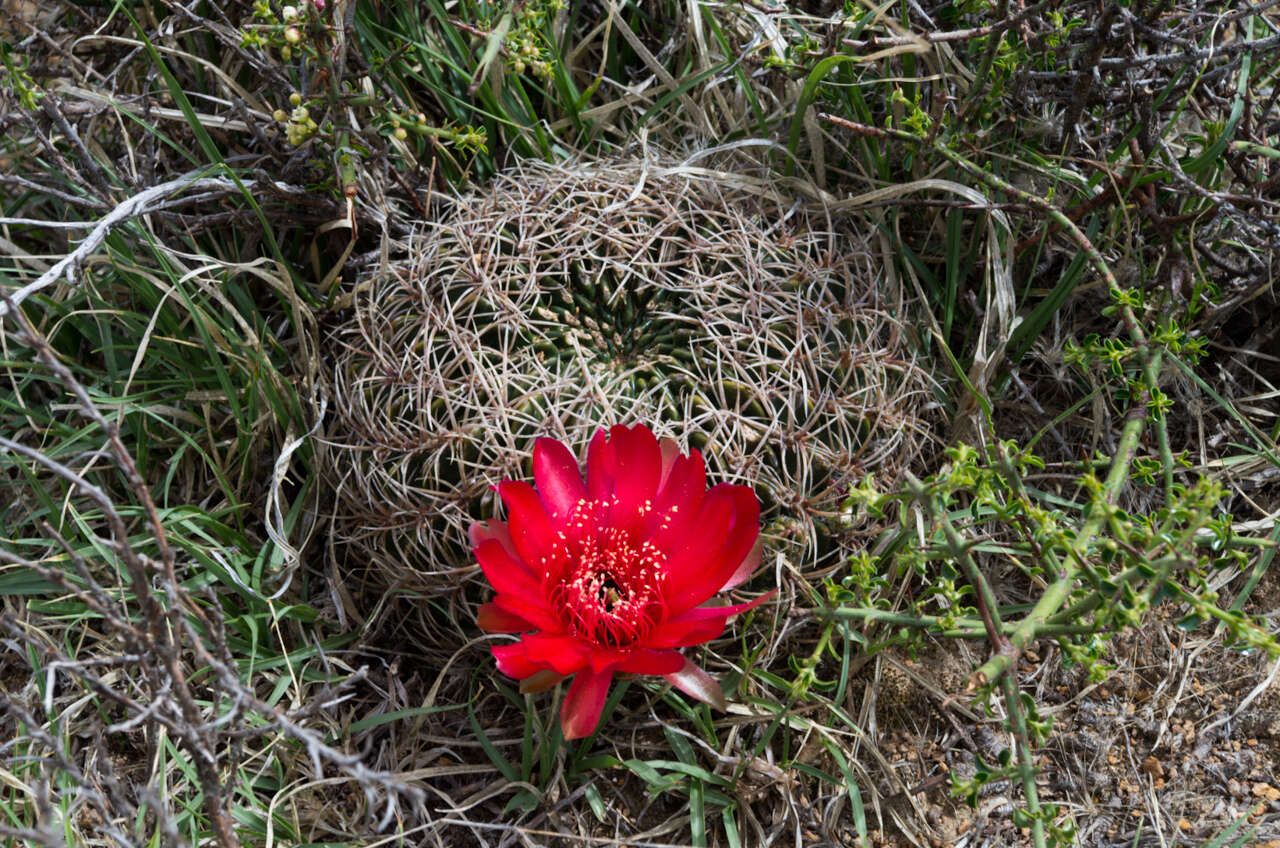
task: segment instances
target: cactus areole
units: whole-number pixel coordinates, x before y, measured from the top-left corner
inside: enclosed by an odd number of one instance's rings
[[[474,554],[497,595],[479,608],[478,625],[488,632],[522,634],[518,642],[492,648],[499,670],[521,681],[521,692],[540,692],[574,675],[560,712],[565,739],[583,738],[595,731],[615,673],[661,675],[686,694],[723,709],[724,696],[713,678],[678,651],[719,637],[730,617],[765,602],[772,593],[747,603],[729,606],[702,606],[708,599],[745,581],[760,564],[759,503],[751,488],[723,483],[707,489],[703,459],[697,449],[684,456],[671,439],[658,440],[645,426],[597,431],[589,446],[585,481],[573,454],[562,442],[544,438],[536,442],[533,454],[534,485],[506,480],[497,487],[508,518],[474,523],[469,530]]]

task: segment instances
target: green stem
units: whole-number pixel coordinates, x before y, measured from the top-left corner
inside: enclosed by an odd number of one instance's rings
[[[799,663],[801,672],[792,685],[792,693],[793,697],[801,696],[817,679],[815,671],[828,647],[835,624],[834,620],[829,620],[824,628],[817,645],[811,655]]]
[[[1163,411],[1155,420],[1157,440],[1161,458],[1166,504],[1172,504],[1174,497],[1174,479],[1173,474],[1174,464],[1167,425],[1167,414]]]
[[[1021,692],[1013,675],[1007,675],[1001,680],[1009,718],[1010,728],[1015,736],[1017,761],[1017,770],[1026,800],[1027,811],[1031,819],[1032,838],[1035,848],[1047,848],[1044,827],[1035,779],[1036,771],[1032,758],[1032,747],[1020,698]]]
[[[1280,159],[1280,149],[1265,146],[1251,142],[1245,141],[1232,141],[1228,146],[1234,151],[1249,154],[1259,155],[1275,159]]]
[[[971,618],[944,618],[930,615],[913,615],[869,608],[834,608],[819,611],[821,615],[835,619],[845,619],[861,621],[871,621],[893,626],[903,626],[928,630],[936,635],[950,638],[981,639],[987,638],[988,634],[984,622]],[[1043,637],[1054,637],[1068,635],[1085,635],[1093,632],[1093,628],[1087,625],[1051,622],[1044,625],[1037,633]],[[1014,626],[1005,622],[1001,627],[1002,634],[1007,636],[1014,632]]]
[[[1076,582],[1084,555],[1094,537],[1105,521],[1109,510],[1096,508],[1090,510],[1082,527],[1069,549],[1070,557],[1056,581],[1049,586],[1028,615],[1020,622],[1008,639],[1019,652],[1038,636],[1049,618],[1055,614],[1068,599]],[[1147,420],[1144,407],[1136,404],[1132,408],[1121,435],[1108,477],[1103,485],[1105,503],[1114,504],[1129,475],[1130,467]],[[995,654],[975,672],[973,678],[979,685],[998,679],[1010,666],[1012,659],[1008,654]]]
[[[315,42],[317,58],[327,77],[328,110],[327,114],[335,123],[343,117],[341,83],[342,69],[334,62],[329,43],[330,37],[325,28],[319,21],[314,21],[311,34]],[[354,154],[350,143],[351,135],[349,126],[344,122],[336,137],[337,167],[342,195],[349,200],[354,200],[359,191]],[[337,50],[345,50],[345,36],[340,31],[335,45]],[[338,19],[338,26],[341,31],[342,21]]]
[[[994,649],[998,652],[1005,651],[1007,644],[998,610],[998,602],[988,582],[969,553],[968,547],[950,520],[943,505],[927,494],[923,485],[913,477],[909,476],[907,486],[912,495],[936,516],[946,539],[948,553],[961,564],[968,580],[976,592],[983,624]]]

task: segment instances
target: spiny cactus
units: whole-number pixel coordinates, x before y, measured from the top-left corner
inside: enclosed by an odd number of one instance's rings
[[[765,185],[697,169],[637,161],[587,167],[523,166],[485,189],[452,201],[444,214],[405,244],[407,258],[372,274],[357,286],[350,319],[331,336],[331,390],[338,413],[327,425],[329,471],[337,493],[337,532],[390,579],[427,593],[453,588],[472,568],[464,529],[473,518],[494,514],[491,485],[507,477],[525,478],[534,438],[547,434],[583,448],[601,425],[638,422],[705,452],[713,479],[752,485],[765,505],[766,538],[788,539],[793,551],[823,556],[838,549],[835,521],[850,482],[875,469],[891,475],[926,441],[918,410],[927,400],[928,379],[914,363],[900,325],[901,303],[885,299],[866,237],[834,227],[821,211],[773,196]]]

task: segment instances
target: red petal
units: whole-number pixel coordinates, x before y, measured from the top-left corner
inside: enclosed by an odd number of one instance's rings
[[[594,647],[590,651],[588,659],[590,669],[594,672],[614,671],[629,657],[631,652],[615,648]]]
[[[522,642],[493,646],[491,650],[495,658],[498,669],[504,674],[515,679],[523,679],[545,669],[545,666],[535,664],[528,660]]]
[[[694,698],[711,705],[723,711],[727,706],[723,692],[717,681],[690,660],[686,660],[684,666],[681,670],[664,675],[665,679],[677,688]]]
[[[685,602],[684,597],[694,590],[699,590],[702,583],[706,581],[706,572],[723,550],[734,519],[734,504],[732,499],[714,488],[703,501],[688,531],[681,538],[672,541],[665,567],[665,596],[674,613],[693,607],[710,597],[723,581],[695,600]]]
[[[656,675],[663,674],[676,670],[683,664],[683,657],[675,651],[667,650],[654,650],[646,647],[621,649],[615,648],[592,648],[588,658],[590,668],[593,672],[620,671],[631,673]]]
[[[610,432],[613,486],[613,496],[617,499],[613,510],[614,526],[633,526],[642,516],[642,509],[652,509],[662,469],[662,454],[657,439],[650,430],[641,424],[631,428],[616,426]]]
[[[472,549],[478,548],[485,540],[495,539],[502,543],[512,557],[518,557],[515,547],[505,522],[495,519],[485,521],[475,522],[470,525],[468,533]]]
[[[664,438],[659,441],[662,460],[661,472],[658,487],[660,491],[664,488],[677,458],[682,455],[676,442],[670,438]]]
[[[709,598],[728,582],[750,552],[759,534],[759,504],[753,491],[747,487],[722,484],[710,490],[699,513],[696,541],[668,560],[669,586],[665,594],[671,613],[677,614],[700,604]],[[718,505],[727,501],[731,520],[713,525],[703,523],[703,514],[708,513],[718,519],[724,507]],[[719,549],[707,554],[708,542],[719,542]],[[706,507],[710,504],[718,504],[712,511]],[[719,532],[711,539],[713,527]]]
[[[724,607],[700,608],[705,612],[718,615],[723,614],[732,617],[747,611],[751,610],[772,599],[777,593],[778,589],[774,589],[751,601],[735,605]]]
[[[598,673],[584,670],[577,673],[568,691],[561,710],[561,720],[564,737],[568,740],[583,738],[592,734],[598,725],[612,679],[613,673],[609,671]]]
[[[517,481],[504,481],[498,487],[499,493],[508,510],[508,526],[515,548],[519,555],[534,571],[541,572],[546,566],[558,538],[556,530],[542,503],[531,485]]]
[[[612,473],[613,466],[610,456],[613,447],[608,443],[605,432],[602,428],[594,434],[588,448],[586,483],[589,498],[593,500],[607,500],[612,492],[614,483]]]
[[[667,649],[693,646],[710,641],[720,636],[726,626],[727,616],[694,620],[682,618],[674,619],[665,623],[650,633],[645,640],[646,644],[657,649]]]
[[[695,449],[688,457],[677,457],[658,492],[655,502],[655,508],[648,521],[648,528],[658,546],[668,551],[671,543],[684,537],[694,525],[706,489],[705,466],[701,454]]]
[[[686,503],[691,498],[701,495],[706,490],[705,463],[699,450],[693,449],[688,456],[680,455],[674,458],[670,468],[666,470],[659,491],[659,498],[668,505],[674,503],[681,504]]]
[[[525,636],[522,642],[528,659],[541,667],[549,666],[558,673],[564,675],[572,674],[588,665],[589,657],[588,650],[578,638],[560,634],[532,633]]]
[[[728,591],[747,581],[759,566],[762,560],[763,539],[757,537],[755,544],[729,579],[719,591]]]
[[[519,561],[513,558],[497,539],[488,539],[480,544],[475,550],[475,556],[489,582],[499,594],[507,593],[527,597],[541,597],[540,581]]]
[[[533,453],[533,470],[538,493],[553,518],[562,519],[569,515],[578,502],[586,497],[586,489],[576,460],[567,447],[555,439],[543,438],[536,441]]]
[[[522,680],[519,689],[522,694],[536,694],[548,690],[565,678],[550,669],[544,669]]]
[[[755,608],[771,599],[777,593],[776,589],[748,602],[731,606],[701,607],[688,610],[656,627],[645,639],[645,644],[654,648],[666,648],[685,647],[703,643],[719,636],[729,618]]]
[[[562,632],[563,624],[554,614],[547,610],[541,595],[531,595],[497,594],[493,600],[494,604],[509,613],[524,619],[534,625],[531,629],[554,632]]]
[[[491,633],[517,633],[536,630],[535,626],[522,617],[502,608],[492,601],[481,605],[477,615],[477,624],[481,629]]]
[[[642,649],[633,652],[616,670],[623,672],[648,675],[665,675],[680,671],[684,666],[685,658],[676,651],[661,651]]]

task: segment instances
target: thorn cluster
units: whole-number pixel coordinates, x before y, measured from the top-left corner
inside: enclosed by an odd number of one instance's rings
[[[799,553],[839,555],[844,545],[828,544],[850,484],[871,471],[890,479],[929,439],[921,411],[931,400],[930,380],[915,361],[899,318],[904,304],[884,290],[868,234],[839,227],[823,212],[771,194],[769,183],[736,176],[733,185],[667,162],[631,162],[585,166],[522,165],[482,190],[457,198],[401,246],[402,256],[358,283],[350,319],[329,337],[329,389],[339,413],[329,429],[328,470],[336,494],[338,536],[386,577],[428,593],[450,591],[466,573],[465,527],[492,510],[490,484],[524,475],[534,438],[549,435],[580,445],[601,425],[622,421],[666,422],[692,445],[715,444],[718,479],[752,484],[763,498],[767,534],[785,533]]]

